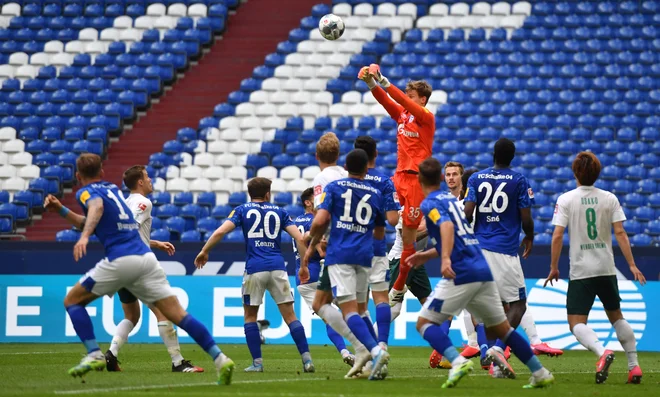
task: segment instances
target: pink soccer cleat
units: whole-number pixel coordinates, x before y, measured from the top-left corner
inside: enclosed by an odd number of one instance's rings
[[[640,384],[641,382],[642,376],[642,372],[641,367],[637,366],[635,367],[629,371],[629,374],[627,383],[630,384]]]
[[[550,347],[547,343],[538,343],[540,344],[531,345],[533,351],[535,355],[546,355],[552,357],[563,355],[563,351],[562,350]]]

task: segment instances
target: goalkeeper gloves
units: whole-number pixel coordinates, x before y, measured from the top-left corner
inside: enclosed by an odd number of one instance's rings
[[[363,80],[368,86],[370,90],[376,87],[377,84],[373,76],[369,74],[369,67],[365,66],[360,69],[360,71],[358,75],[358,79]]]
[[[386,77],[381,74],[379,65],[377,64],[371,64],[368,69],[369,74],[384,88],[386,89],[390,86],[390,82],[389,81]]]

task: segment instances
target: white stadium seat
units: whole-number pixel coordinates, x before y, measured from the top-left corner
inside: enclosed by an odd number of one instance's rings
[[[498,16],[494,16],[490,15],[492,16],[486,16],[482,18],[479,22],[479,25],[487,31],[488,34],[490,30],[491,30],[499,27],[501,22],[502,18]]]
[[[180,174],[180,171],[178,167],[176,166],[171,165],[166,168],[166,177],[168,180],[171,179],[178,178]]]
[[[64,50],[64,45],[61,41],[55,40],[47,42],[44,46],[44,51],[45,53],[54,54],[62,53]]]
[[[137,42],[141,40],[142,38],[142,30],[138,29],[127,29],[120,32],[120,40],[124,42]],[[170,27],[173,28],[174,26]]]
[[[197,193],[206,192],[211,191],[212,187],[212,183],[211,180],[203,178],[199,178],[190,182],[188,187],[190,192]]]
[[[259,90],[257,91],[253,91],[250,95],[249,99],[251,103],[259,103],[257,104],[266,103],[268,100],[269,94],[265,91]]]
[[[491,11],[491,6],[489,3],[483,2],[478,2],[472,6],[471,14],[474,15],[490,15]]]
[[[304,179],[297,179],[289,182],[288,182],[287,186],[287,190],[295,195],[301,193],[305,190],[310,187],[310,185],[308,181]]]
[[[213,153],[209,152],[210,153],[202,153],[196,154],[193,160],[193,163],[201,167],[209,167],[213,165],[215,159]],[[210,143],[209,146],[211,146]]]
[[[428,30],[432,29],[436,27],[436,23],[439,19],[437,17],[433,16],[426,16],[419,18],[416,25],[418,29],[427,30]]]
[[[196,143],[194,150],[194,153],[203,153],[207,151],[206,148],[206,142],[205,142],[201,140],[197,140]]]
[[[245,167],[241,166],[233,166],[226,170],[226,177],[232,180],[237,181],[245,181],[247,178],[247,170]]]
[[[206,17],[208,14],[208,9],[206,5],[204,4],[193,4],[188,7],[188,16],[195,18],[200,17]]]
[[[236,128],[240,126],[240,121],[237,117],[229,116],[231,117],[226,117],[221,120],[219,124],[219,128],[220,130],[230,128]]]
[[[370,16],[373,15],[373,5],[372,5],[368,3],[361,3],[354,6],[352,15]]]
[[[181,17],[186,16],[188,11],[187,7],[185,4],[181,3],[177,3],[170,5],[168,9],[167,10],[167,14],[172,16]]]
[[[17,175],[17,169],[15,166],[11,165],[3,165],[1,166],[0,167],[0,179],[6,179],[14,177]]]
[[[134,26],[135,28],[144,29],[151,29],[154,27],[155,21],[156,20],[149,16],[141,16],[137,18],[136,18],[134,22]]]
[[[282,82],[280,79],[272,77],[272,78],[265,79],[262,84],[262,90],[267,91],[276,91],[280,90]]]
[[[282,86],[282,89],[290,92],[299,91],[301,87],[303,87],[304,83],[303,80],[293,78],[291,79],[285,80]]]
[[[166,190],[166,183],[164,179],[160,178],[156,178],[154,182],[153,181],[153,186],[155,191],[161,192]]]
[[[396,7],[394,4],[390,3],[383,3],[378,6],[376,11],[375,14],[378,15],[392,16],[396,15]]]
[[[102,31],[101,30],[100,39],[102,41],[111,42],[120,41],[120,30],[113,28],[107,28]]]
[[[371,93],[370,91],[366,92],[365,92],[362,97],[362,102],[370,105],[378,103],[376,99]]]
[[[10,55],[8,64],[15,66],[20,66],[24,65],[28,63],[29,58],[28,54],[27,54],[23,52],[17,52]]]
[[[2,15],[9,16],[20,16],[21,14],[21,7],[19,4],[15,3],[9,3],[2,6]]]
[[[86,29],[81,30],[79,34],[79,40],[82,41],[94,41],[98,40],[99,36],[99,34],[97,30],[93,28],[84,28]]]
[[[435,90],[432,95],[429,99],[429,103],[438,104],[443,104],[447,103],[447,94],[445,91],[441,90]]]
[[[16,130],[12,127],[3,127],[1,128],[0,129],[0,141],[7,141],[16,139]]]
[[[203,169],[203,170],[201,174],[204,178],[212,180],[216,180],[219,179],[224,178],[225,173],[225,169],[223,167],[217,166],[214,166]]]
[[[77,40],[73,41],[69,41],[65,46],[65,52],[69,53],[70,54],[79,54],[84,53],[85,45],[85,43]]]
[[[355,41],[344,41],[340,44],[339,48],[339,52],[343,53],[354,54],[360,53],[362,51],[363,43]]]
[[[243,132],[242,139],[249,142],[254,142],[261,143],[264,139],[264,132],[262,129],[258,128],[253,128],[246,130]]]
[[[162,16],[157,19],[156,20],[154,24],[154,28],[162,30],[174,29],[176,27],[177,19],[178,18],[166,16]]]
[[[314,41],[308,40],[304,40],[306,41],[299,42],[297,48],[297,52],[300,53],[312,53],[316,52],[317,45]]]
[[[327,82],[325,81],[320,80],[316,79],[310,79],[312,80],[308,80],[304,81],[303,86],[303,90],[305,91],[312,92],[325,91],[326,86]]]
[[[236,141],[229,144],[229,150],[231,153],[238,154],[249,154],[251,146],[250,146],[249,142],[242,140],[238,140],[240,141]]]
[[[350,4],[342,3],[334,6],[332,10],[332,13],[338,16],[343,17],[352,15],[352,8]]]
[[[298,106],[290,103],[288,104],[284,104],[280,105],[277,109],[277,116],[289,118],[290,117],[299,115],[298,114]]]
[[[34,165],[29,165],[18,168],[17,167],[17,172],[16,176],[17,176],[21,178],[30,180],[36,178],[40,177],[40,169],[38,166]]]
[[[354,103],[361,103],[362,101],[362,93],[361,93],[357,91],[349,91],[342,94],[341,101],[343,103],[353,104]]]
[[[413,18],[417,18],[417,7],[415,4],[411,3],[404,3],[398,7],[397,14],[403,16],[409,16]]]
[[[28,181],[20,177],[13,177],[6,180],[2,184],[2,190],[12,193],[18,192],[23,190],[27,187]]]
[[[269,95],[269,102],[271,102],[271,104],[278,104],[289,103],[291,94],[288,92],[280,91],[276,91],[278,92],[274,92]],[[268,114],[271,115],[275,114],[276,110],[276,108],[274,108],[272,112]]]
[[[236,165],[236,155],[231,153],[225,153],[227,152],[220,154],[215,157],[214,165],[218,166],[229,167]]]
[[[241,103],[236,106],[235,111],[235,115],[238,116],[251,116],[255,114],[255,107],[252,103],[246,102],[245,103]]]
[[[207,129],[206,134],[206,138],[207,142],[217,141],[220,137],[220,131],[218,128],[212,127]]]
[[[202,174],[203,170],[204,169],[199,166],[195,165],[191,165],[181,169],[180,173],[180,177],[185,179],[192,180],[199,178]]]
[[[8,154],[1,151],[0,152],[0,166],[8,164],[9,158]],[[0,147],[1,149],[1,144]]]
[[[324,105],[328,107],[332,105],[333,101],[333,97],[332,93],[325,91],[320,91],[322,92],[318,92],[313,95],[312,102],[320,105]]]
[[[311,95],[309,92],[305,91],[294,92],[290,97],[290,101],[295,104],[305,104],[310,102],[311,100]]]
[[[387,112],[382,105],[378,104],[374,104],[376,105],[371,105],[369,108],[369,114],[373,116],[387,116],[388,114]]]
[[[123,15],[125,16],[120,16],[116,18],[113,22],[113,27],[117,29],[128,29],[133,27],[133,20],[131,17],[127,16]]]
[[[328,56],[328,55],[316,53],[312,55],[308,55],[305,59],[305,64],[307,65],[320,66],[318,67],[323,66],[331,63],[329,63],[330,59],[334,58],[336,56],[334,55]]]
[[[271,116],[273,117],[269,117],[262,121],[261,126],[264,129],[276,129],[285,128],[286,120],[283,119],[275,116]]]
[[[9,65],[0,65],[0,78],[12,78],[14,75],[15,71],[13,66]]]
[[[361,103],[356,103],[358,104],[352,104],[349,106],[347,106],[348,114],[350,116],[356,117],[360,117],[366,114],[369,114],[369,106]]]
[[[272,103],[265,103],[257,106],[254,114],[258,116],[266,116],[264,117],[275,115],[278,107]]]
[[[166,6],[163,4],[156,3],[158,4],[152,4],[148,6],[147,10],[146,15],[161,16],[166,15]]]
[[[180,178],[173,178],[175,179],[168,180],[166,184],[167,191],[171,192],[172,193],[185,192],[189,190],[189,183],[186,179]]]
[[[219,140],[226,144],[230,142],[236,141],[241,139],[242,131],[238,128],[230,128],[221,131]]]
[[[348,111],[347,110],[347,106],[341,103],[336,103],[332,105],[331,105],[329,110],[328,115],[332,117],[341,117],[347,115]]]
[[[505,16],[510,15],[511,11],[511,5],[507,2],[499,2],[494,4],[493,3],[491,10],[491,15]]]
[[[23,152],[25,147],[25,144],[23,140],[18,139],[14,139],[12,140],[6,141],[2,146],[2,150],[6,153],[10,154],[12,153],[16,153]]]
[[[256,128],[261,127],[261,122],[260,118],[255,116],[250,116],[252,117],[244,117],[240,119],[240,122],[239,127],[242,129]]]
[[[234,186],[234,182],[229,179],[225,178],[222,178],[217,180],[213,182],[212,187],[213,191],[217,192],[221,192],[232,193],[235,191]]]
[[[470,13],[469,6],[467,3],[456,3],[450,6],[449,14],[451,15],[462,16],[468,15]]]
[[[530,16],[531,14],[531,10],[532,8],[530,3],[526,1],[522,1],[514,4],[513,5],[511,9],[511,14],[513,15],[517,15]]]
[[[330,54],[337,52],[337,51],[341,44],[339,41],[331,41],[327,40],[320,43],[318,45],[315,52],[319,53]]]
[[[447,16],[449,13],[449,8],[447,4],[442,3],[439,3],[432,5],[429,10],[429,15],[434,16]]]
[[[101,54],[107,52],[108,46],[108,44],[104,42],[98,41],[94,41],[88,43],[85,48],[85,53],[91,54],[92,55],[96,55]]]
[[[313,180],[320,172],[320,167],[316,166],[309,166],[302,170],[302,178],[306,180]]]
[[[322,112],[320,105],[313,103],[307,103],[303,105],[302,106],[299,111],[299,115],[305,117],[309,117],[316,118],[326,114],[321,114],[324,113],[328,113],[323,111]]]
[[[278,171],[275,167],[271,166],[261,167],[257,172],[257,177],[262,177],[273,180],[277,178],[278,172]]]
[[[311,66],[301,66],[294,70],[294,76],[300,79],[311,79],[317,77],[316,74],[319,69]]]
[[[18,67],[15,71],[14,77],[22,80],[22,81],[35,78],[38,75],[39,67],[34,65],[25,65]]]
[[[287,182],[282,179],[277,178],[273,178],[275,179],[272,179],[271,188],[271,193],[287,192]]]
[[[288,65],[301,65],[305,63],[305,57],[307,57],[303,54],[297,53],[291,53],[285,57],[285,64]]]
[[[300,178],[301,172],[300,168],[296,166],[289,166],[282,168],[280,171],[280,178],[286,181],[288,181]]]
[[[207,151],[208,153],[217,154],[225,153],[228,149],[228,144],[226,141],[222,140],[216,140],[218,141],[209,142],[207,145]],[[197,159],[197,156],[194,158]]]
[[[289,64],[283,65],[276,67],[274,73],[274,77],[281,79],[290,79],[294,77],[294,70],[290,63]],[[300,64],[296,64],[294,65],[298,65]],[[300,54],[295,54],[298,55]]]
[[[193,161],[193,156],[190,154],[184,152],[180,154],[180,158],[179,167],[186,167],[192,165]]]
[[[30,57],[30,64],[38,66],[45,66],[50,64],[50,54],[43,52],[39,52],[34,54]]]

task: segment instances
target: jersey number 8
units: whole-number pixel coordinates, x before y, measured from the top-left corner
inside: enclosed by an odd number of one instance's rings
[[[506,182],[500,183],[493,194],[493,189],[491,184],[487,182],[484,182],[478,186],[478,192],[480,193],[485,190],[485,195],[481,204],[479,207],[479,212],[484,213],[492,213],[493,211],[497,213],[503,213],[508,208],[509,199],[507,195],[503,190],[507,183]]]
[[[263,221],[263,226],[260,227],[261,221],[261,213],[254,209],[247,211],[246,218],[250,219],[253,215],[256,218],[248,232],[247,238],[263,238],[265,233],[266,237],[270,239],[276,239],[279,234],[280,228],[280,220],[277,214],[273,211],[266,212]],[[273,233],[270,232],[271,228],[271,218],[274,222],[274,229]]]

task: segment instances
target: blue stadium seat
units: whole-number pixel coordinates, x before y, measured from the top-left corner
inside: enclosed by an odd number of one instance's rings
[[[181,242],[198,242],[202,241],[202,236],[200,232],[196,230],[188,230],[184,232],[183,232],[180,237]]]
[[[169,218],[165,221],[165,225],[166,229],[170,231],[170,236],[169,241],[178,241],[185,230],[186,222],[184,218],[178,216],[174,216]]]
[[[149,237],[153,240],[162,241],[170,241],[170,233],[168,229],[164,228],[158,229],[152,228],[151,236]]]
[[[165,219],[172,217],[175,217],[179,215],[180,209],[179,207],[173,204],[163,204],[158,207],[158,212],[157,216],[160,218]]]
[[[631,245],[634,246],[650,246],[652,241],[652,239],[649,235],[645,234],[641,233],[643,234],[638,234],[630,238]]]
[[[56,241],[61,242],[77,242],[80,237],[80,232],[75,230],[69,229],[67,230],[63,230],[56,233]]]
[[[240,243],[244,242],[244,236],[242,231],[238,229],[235,230],[227,234],[224,240],[225,241],[227,242]]]

